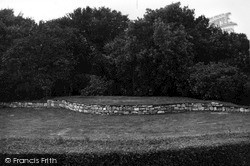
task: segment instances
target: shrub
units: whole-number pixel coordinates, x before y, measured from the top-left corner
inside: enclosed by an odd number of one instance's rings
[[[73,81],[73,90],[71,95],[79,95],[81,94],[81,90],[85,88],[88,84],[90,80],[90,77],[88,75],[84,74],[78,74],[74,76]]]
[[[108,80],[104,77],[100,77],[95,75],[91,75],[90,78],[89,84],[85,88],[81,90],[81,95],[87,96],[104,95],[111,95],[112,93],[111,88],[112,90],[113,81]]]
[[[238,68],[230,66],[227,64],[222,63],[218,62],[220,63],[211,63],[206,65],[203,63],[199,63],[195,65],[195,66],[191,68],[191,72],[189,80],[192,95],[204,99],[211,99],[222,100],[226,101],[237,102],[240,96],[244,91],[244,87],[246,83],[246,76],[240,72]]]

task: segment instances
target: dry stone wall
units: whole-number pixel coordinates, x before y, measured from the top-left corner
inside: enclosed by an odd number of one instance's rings
[[[139,114],[160,114],[177,112],[192,111],[205,111],[228,112],[250,112],[250,108],[236,107],[230,107],[216,102],[206,103],[186,103],[166,105],[105,105],[85,104],[75,103],[63,100],[62,101],[52,100],[47,100],[47,103],[41,103],[23,102],[1,103],[0,104],[0,105],[13,108],[22,107],[49,108],[63,108],[68,109],[74,111],[86,113],[91,114],[112,115],[116,114],[120,115]]]

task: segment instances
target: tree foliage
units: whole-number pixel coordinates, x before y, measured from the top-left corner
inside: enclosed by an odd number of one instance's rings
[[[181,3],[173,3],[162,8],[154,10],[148,9],[143,17],[132,21],[125,15],[118,11],[103,7],[99,8],[78,8],[64,17],[37,24],[31,19],[22,17],[22,15],[15,16],[13,10],[9,9],[0,10],[0,100],[33,99],[49,96],[78,95],[120,95],[143,96],[187,96],[208,99],[216,99],[230,101],[237,101],[244,87],[245,80],[249,79],[250,69],[249,41],[245,34],[223,32],[220,28],[209,25],[209,19],[204,16],[195,17],[194,10],[187,7],[181,7]]]
[[[85,96],[89,96],[102,95],[110,95],[113,93],[110,90],[112,89],[113,81],[107,80],[107,78],[103,77],[104,78],[94,75],[89,75],[90,79],[89,83],[85,88],[81,90],[81,94]]]
[[[85,8],[77,8],[73,13],[69,13],[67,16],[69,24],[74,27],[78,29],[79,29],[80,33],[84,36],[93,44],[99,49],[102,50],[102,47],[108,42],[112,40],[126,29],[128,20],[127,16],[121,14],[121,12],[117,12],[116,10],[112,10],[108,8],[103,7],[99,8],[100,9],[87,7]]]
[[[106,45],[107,51],[110,57],[114,59],[113,63],[117,69],[115,80],[119,85],[121,83],[120,89],[122,94],[127,95],[168,95],[185,94],[185,85],[183,79],[186,79],[188,75],[187,70],[188,66],[192,65],[193,59],[192,48],[192,44],[189,40],[189,36],[184,26],[181,24],[174,23],[163,17],[165,10],[171,13],[172,6],[168,6],[164,9],[161,9],[160,13],[151,13],[144,16],[145,18],[130,23],[128,29],[124,35],[115,39],[115,40]],[[149,19],[154,16],[156,20]]]
[[[237,102],[238,100],[241,96],[241,94],[244,94],[244,87],[246,83],[246,75],[240,72],[238,68],[219,62],[220,63],[211,63],[207,65],[204,65],[204,63],[199,63],[194,66],[191,70],[192,70],[189,81],[191,89],[193,95],[199,98],[206,99],[215,99],[220,100]]]
[[[5,70],[10,76],[15,78],[15,83],[18,88],[17,98],[24,98],[29,96],[29,92],[34,94],[32,87],[29,91],[30,86],[34,86],[34,88],[41,89],[41,91],[44,91],[44,95],[47,96],[51,95],[51,89],[56,80],[66,80],[70,78],[70,74],[73,69],[75,62],[73,55],[71,51],[71,42],[74,37],[74,35],[71,29],[62,29],[57,26],[50,26],[41,23],[35,31],[33,35],[28,36],[15,41],[12,47],[7,50],[4,55],[5,59],[4,62],[4,66]]]

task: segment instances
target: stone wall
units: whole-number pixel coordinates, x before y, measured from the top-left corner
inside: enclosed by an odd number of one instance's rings
[[[250,108],[236,107],[232,107],[226,106],[220,103],[215,102],[207,103],[186,103],[166,105],[98,105],[84,104],[69,102],[64,100],[60,101],[52,100],[47,100],[47,103],[39,103],[23,102],[1,103],[0,104],[0,105],[8,107],[16,108],[17,107],[26,107],[45,108],[43,107],[50,108],[63,108],[68,109],[74,111],[92,114],[100,114],[109,115],[116,114],[120,115],[137,114],[160,114],[177,112],[192,111],[205,111],[228,112],[250,112]]]

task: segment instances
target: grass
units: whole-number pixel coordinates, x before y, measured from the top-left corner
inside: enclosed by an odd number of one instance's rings
[[[60,100],[66,100],[72,102],[82,103],[87,104],[91,104],[110,105],[156,105],[169,104],[188,103],[198,103],[196,102],[203,103],[209,103],[213,101],[209,100],[202,100],[190,98],[180,97],[139,97],[121,96],[72,96],[68,97],[58,97],[53,99]],[[218,103],[223,103],[224,105],[231,106],[237,106],[237,105],[232,103],[226,102],[220,102]],[[219,101],[214,101],[217,102]]]
[[[81,113],[63,109],[48,109],[42,108],[38,109],[30,108],[6,108],[0,110],[0,138],[9,137],[46,138],[51,138],[59,136],[66,138],[80,139],[87,136],[90,140],[119,140],[126,139],[130,140],[149,138],[162,138],[186,136],[202,135],[206,134],[229,133],[250,132],[250,113],[232,113],[224,114],[205,112],[191,112],[170,114],[158,115],[151,115],[107,116],[94,115]]]
[[[22,158],[36,156],[45,156],[57,158],[61,166],[69,163],[79,165],[184,165],[205,165],[208,163],[211,165],[249,165],[250,151],[250,113],[228,113],[192,112],[158,115],[153,115],[105,116],[86,114],[63,109],[27,108],[2,108],[0,112],[0,166],[5,157],[17,157]]]
[[[7,158],[26,158],[30,159],[37,158],[37,159],[44,158],[52,158],[57,160],[57,164],[50,164],[53,165],[80,165],[89,166],[100,165],[119,166],[117,165],[128,166],[132,165],[141,166],[160,166],[158,165],[167,166],[219,166],[249,166],[250,162],[249,154],[250,144],[240,143],[239,144],[221,145],[223,146],[209,147],[189,148],[173,150],[141,153],[104,153],[106,154],[98,153],[73,153],[55,154],[57,153],[41,154],[32,153],[26,154],[3,154],[0,158],[0,164],[4,165],[4,159]]]
[[[250,135],[246,133],[244,134],[221,134],[190,137],[181,137],[174,139],[157,140],[123,141],[96,141],[74,140],[70,140],[62,139],[63,142],[58,143],[57,140],[51,139],[26,139],[18,138],[0,139],[3,147],[7,148],[8,153],[0,152],[0,164],[3,165],[5,158],[26,158],[30,159],[37,158],[52,158],[57,161],[57,165],[117,165],[137,165],[150,166],[154,165],[159,166],[171,165],[180,166],[204,166],[208,165],[219,166],[223,165],[228,166],[234,165],[241,166],[248,166],[250,163]],[[239,141],[239,138],[244,140]]]
[[[69,139],[61,137],[62,136],[51,138],[26,138],[28,137],[4,138],[0,139],[1,143],[1,153],[16,154],[24,154],[29,153],[42,154],[46,154],[53,153],[51,154],[74,153],[87,153],[89,154],[94,153],[98,154],[113,153],[143,153],[160,151],[173,150],[179,150],[187,148],[210,147],[214,147],[223,145],[236,144],[242,143],[249,144],[250,142],[250,133],[229,133],[223,134],[219,134],[192,136],[187,136],[167,138],[154,138],[152,139],[146,138],[138,140],[91,140],[87,137],[80,139]]]

